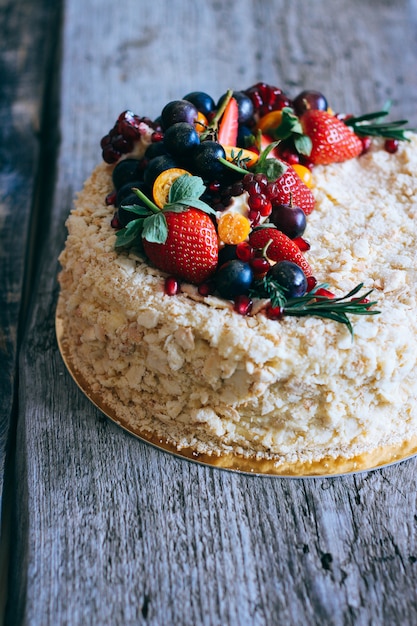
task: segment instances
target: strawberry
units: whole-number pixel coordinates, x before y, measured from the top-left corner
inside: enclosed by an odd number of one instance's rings
[[[197,208],[189,207],[182,212],[164,211],[168,232],[167,237],[164,243],[158,243],[142,238],[144,250],[150,261],[159,269],[191,283],[199,284],[207,280],[214,272],[217,266],[218,256],[218,242],[216,230],[210,216]]]
[[[311,190],[307,186],[298,175],[292,166],[288,165],[282,175],[273,183],[273,189],[272,193],[273,199],[273,203],[278,204],[291,204],[300,207],[307,216],[313,211],[315,204],[315,200]]]
[[[301,117],[301,123],[304,133],[311,139],[312,145],[311,152],[308,157],[313,164],[317,164],[326,165],[332,163],[345,161],[358,156],[363,152],[363,144],[359,138],[345,123],[326,111],[312,109],[306,111]]]
[[[258,229],[253,230],[249,237],[249,244],[256,250],[263,250],[267,245],[266,256],[272,261],[277,262],[285,260],[294,262],[303,270],[306,277],[312,276],[312,270],[296,243],[278,229],[270,227],[263,227]]]
[[[230,146],[236,146],[238,133],[238,119],[239,113],[238,108],[238,104],[235,98],[231,97],[225,109],[220,121],[218,129],[218,142],[223,145]]]

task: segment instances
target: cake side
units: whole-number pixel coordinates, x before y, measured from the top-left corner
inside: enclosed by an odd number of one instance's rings
[[[180,447],[189,447],[206,454],[219,455],[232,451],[244,455],[288,461],[316,460],[328,456],[353,456],[380,446],[400,443],[417,434],[416,381],[416,255],[413,243],[415,239],[417,142],[415,136],[393,156],[376,147],[358,159],[314,169],[316,208],[309,218],[306,236],[313,244],[308,256],[319,280],[327,280],[344,293],[363,280],[366,289],[374,289],[381,315],[354,319],[355,336],[353,342],[346,328],[331,321],[313,317],[275,321],[260,313],[249,316],[237,315],[229,302],[213,296],[202,298],[193,286],[184,286],[187,291],[170,298],[164,292],[164,276],[132,252],[119,254],[114,251],[115,233],[110,225],[111,211],[102,200],[111,190],[111,167],[100,164],[84,187],[68,220],[68,241],[60,259],[63,269],[60,276],[61,294],[58,314],[64,321],[68,346],[74,366],[124,421],[141,431],[154,433]]]

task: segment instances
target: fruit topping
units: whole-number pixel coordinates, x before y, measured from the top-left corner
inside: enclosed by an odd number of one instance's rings
[[[242,315],[259,314],[259,307],[270,320],[287,316],[315,315],[343,323],[353,333],[348,314],[377,314],[365,294],[360,296],[361,284],[343,297],[336,297],[326,283],[319,284],[308,260],[309,242],[304,238],[309,216],[314,209],[314,167],[355,158],[372,148],[373,137],[382,136],[386,152],[396,152],[399,141],[407,138],[403,122],[384,122],[388,110],[356,117],[333,113],[321,91],[304,90],[292,100],[280,89],[265,83],[258,83],[243,91],[228,90],[217,102],[206,92],[196,91],[166,104],[155,122],[126,111],[119,116],[113,128],[101,141],[104,161],[113,165],[112,180],[115,190],[106,197],[106,204],[113,207],[112,226],[116,232],[116,250],[122,251],[136,250],[151,264],[166,274],[163,293],[171,296],[181,292],[181,281],[195,284],[201,297],[212,295],[232,301],[233,310]],[[262,302],[253,309],[254,299]]]

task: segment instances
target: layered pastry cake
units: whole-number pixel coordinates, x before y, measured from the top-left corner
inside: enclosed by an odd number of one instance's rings
[[[387,111],[358,117],[336,115],[322,94],[307,90],[292,100],[277,88],[261,83],[243,91],[226,92],[218,101],[199,91],[167,104],[156,121],[125,111],[102,141],[103,160],[87,180],[68,219],[68,238],[61,256],[60,293],[57,315],[61,348],[74,378],[94,402],[131,432],[172,451],[225,467],[279,474],[331,474],[377,466],[415,453],[417,433],[417,304],[416,300],[417,136],[386,120]]]

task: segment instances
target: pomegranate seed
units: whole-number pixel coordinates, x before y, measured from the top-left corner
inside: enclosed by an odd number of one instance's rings
[[[221,186],[219,182],[217,181],[212,181],[208,186],[209,191],[213,192],[217,192],[220,190]]]
[[[259,224],[260,219],[261,215],[260,215],[259,211],[250,210],[249,213],[248,218],[250,221],[253,227],[254,227]]]
[[[252,308],[253,303],[251,299],[246,295],[240,295],[235,298],[234,305],[234,310],[241,315],[248,315]]]
[[[272,212],[272,205],[270,201],[263,197],[263,201],[261,207],[259,211],[261,216],[266,217],[268,217]]]
[[[214,292],[214,288],[213,284],[209,283],[203,283],[198,286],[198,293],[203,296],[207,296],[213,293]]]
[[[262,192],[263,191],[267,188],[268,183],[268,179],[266,175],[261,173],[259,173],[255,175],[254,180],[258,183],[261,188]]]
[[[152,135],[151,139],[152,143],[158,143],[162,141],[164,137],[163,133],[159,131],[155,131]]]
[[[266,309],[266,314],[267,318],[273,320],[277,320],[283,317],[283,308],[278,306],[277,307],[269,306]]]
[[[117,230],[122,228],[122,225],[121,225],[116,211],[111,221],[111,227]]]
[[[397,152],[399,145],[399,141],[395,139],[386,139],[384,145],[384,149],[389,153],[393,154],[393,153]]]
[[[164,290],[166,295],[170,296],[174,296],[175,295],[179,292],[180,286],[179,282],[176,278],[172,276],[168,276],[165,281],[165,288]]]
[[[319,288],[315,293],[314,295],[330,298],[334,298],[335,296],[335,294],[328,290],[324,288]]]
[[[256,275],[261,275],[266,273],[270,268],[270,264],[267,259],[266,259],[262,257],[260,258],[254,258],[250,260],[250,265]]]
[[[236,245],[236,254],[237,258],[245,262],[246,262],[253,258],[254,254],[254,251],[252,247],[246,242],[242,242]]]
[[[310,276],[308,277],[307,278],[307,290],[305,291],[309,292],[317,285],[317,281],[315,277],[314,276]]]
[[[108,206],[110,205],[114,205],[116,201],[117,193],[115,190],[107,195],[105,201]]]
[[[309,242],[308,241],[301,237],[297,237],[293,239],[294,243],[297,245],[301,252],[302,251],[307,251],[309,250],[311,246]]]
[[[372,140],[371,137],[367,136],[363,137],[360,137],[360,139],[362,143],[362,154],[364,154],[368,152],[372,144]]]

